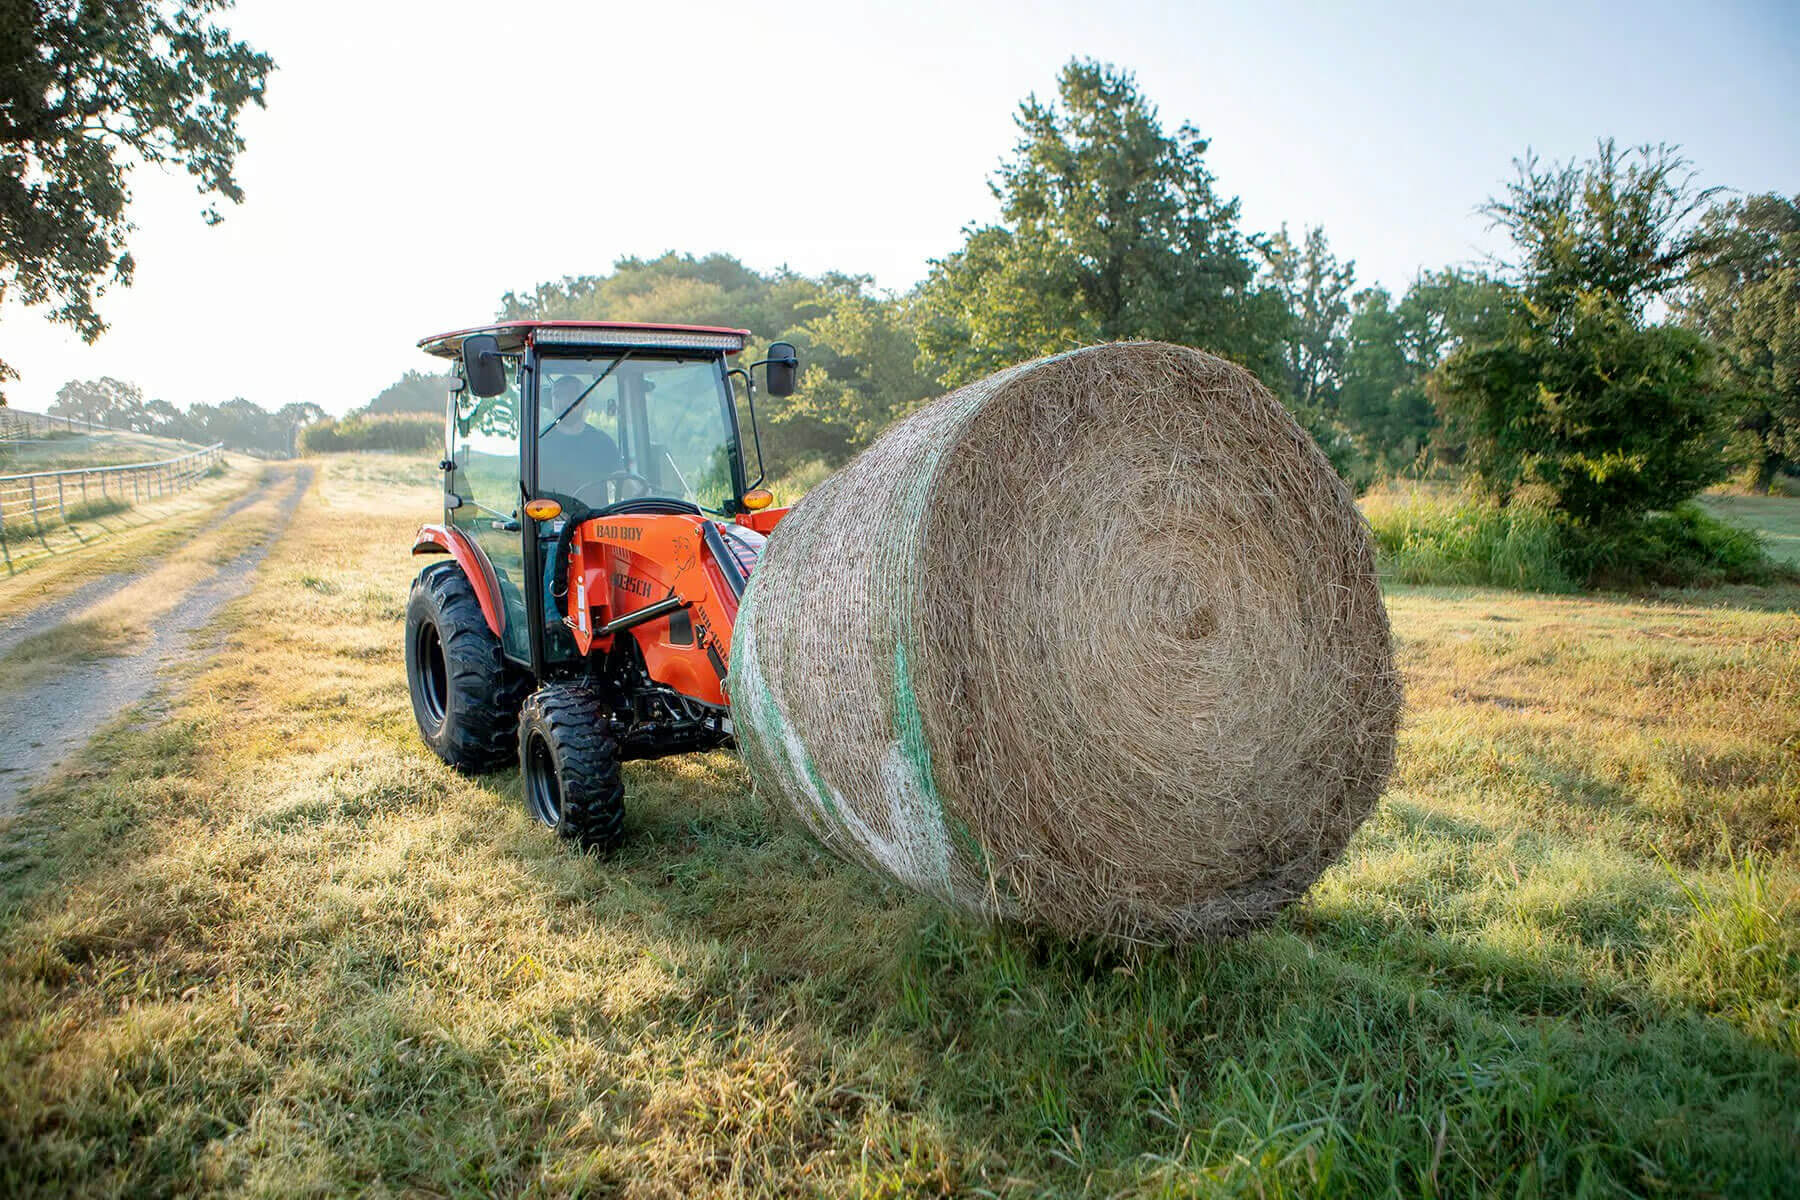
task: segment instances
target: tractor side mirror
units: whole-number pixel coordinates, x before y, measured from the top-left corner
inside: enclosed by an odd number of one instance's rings
[[[770,345],[765,363],[767,384],[770,394],[776,397],[790,397],[796,390],[798,361],[796,349],[790,342],[778,341]]]
[[[463,373],[470,391],[476,396],[485,398],[499,395],[506,390],[505,369],[496,338],[488,334],[466,336],[461,346]]]

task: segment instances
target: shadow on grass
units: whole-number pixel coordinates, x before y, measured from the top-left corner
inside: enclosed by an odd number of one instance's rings
[[[260,919],[258,894],[157,877],[136,852],[166,823],[233,809],[187,783],[209,740],[204,727],[176,725],[102,737],[87,770],[49,793],[65,810],[53,872],[18,849],[0,931],[10,958],[0,1057],[12,1065],[14,1154],[0,1155],[0,1177],[27,1189],[77,1181],[138,1186],[191,1177],[217,1144],[282,1180],[321,1169],[320,1186],[409,1181],[431,1190],[612,1189],[630,1181],[615,1156],[667,1136],[689,1154],[664,1169],[723,1191],[736,1186],[743,1147],[761,1151],[764,1191],[828,1160],[864,1190],[1088,1191],[1566,1193],[1586,1189],[1782,1195],[1800,1186],[1800,1072],[1794,1058],[1623,976],[1467,941],[1371,897],[1297,908],[1273,928],[1232,942],[1155,951],[1088,945],[970,922],[829,857],[751,800],[735,765],[717,755],[630,767],[630,842],[607,860],[582,856],[493,808],[519,805],[516,774],[491,777],[471,807],[446,808],[442,827],[373,865],[354,866],[354,846],[378,842],[384,822],[430,804],[446,773],[425,759],[239,818],[248,834],[220,867],[248,880],[279,877],[272,855],[317,852],[323,865],[288,873],[331,893],[314,908],[300,892]],[[494,866],[483,887],[520,876],[535,897],[536,929],[483,929],[480,909],[446,912],[441,896],[472,856]],[[76,1074],[58,1060],[64,1034],[45,1006],[57,995],[120,1017],[91,1036],[116,1039]],[[114,907],[16,940],[17,906],[55,885],[56,893],[111,897]],[[1477,843],[1481,825],[1412,814],[1398,835]],[[593,985],[530,999],[534,971],[589,971]],[[267,967],[218,979],[219,936],[257,941],[231,950]],[[569,1138],[600,1147],[572,1166],[556,1157]],[[347,882],[353,867],[378,874],[362,893]]]
[[[605,887],[577,901],[602,922],[618,911],[620,887],[680,935],[720,943],[734,971],[701,1001],[675,998],[661,1017],[722,1031],[750,1026],[812,1041],[843,1073],[881,1079],[880,1104],[929,1112],[971,1159],[998,1153],[1007,1171],[1070,1190],[1096,1172],[1112,1186],[1215,1184],[1482,1192],[1519,1182],[1524,1191],[1573,1192],[1588,1186],[1777,1192],[1800,1186],[1800,1063],[1713,1015],[1654,995],[1640,983],[1434,933],[1373,903],[1326,913],[1302,905],[1271,929],[1236,941],[1159,951],[1088,945],[972,922],[826,857],[807,840],[772,823],[742,795],[688,811],[691,786],[654,764],[634,768],[632,842],[617,858],[591,866]],[[1462,839],[1483,834],[1471,823],[1435,818],[1414,823]]]

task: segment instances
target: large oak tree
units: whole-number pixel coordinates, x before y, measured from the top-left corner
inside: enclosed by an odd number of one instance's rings
[[[243,194],[233,172],[243,142],[238,121],[247,104],[263,105],[265,84],[274,63],[217,22],[233,0],[0,0],[0,299],[50,307],[49,317],[92,342],[107,328],[96,303],[109,285],[129,285],[135,267],[128,248],[130,171],[141,163],[180,168],[193,177],[200,195],[240,203]],[[203,214],[210,224],[221,218],[210,202]],[[0,360],[0,383],[17,374]]]

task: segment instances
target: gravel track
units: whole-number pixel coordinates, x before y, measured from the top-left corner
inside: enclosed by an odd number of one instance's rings
[[[35,608],[23,618],[0,626],[0,656],[4,656],[22,641],[63,623],[66,619],[156,569],[162,564],[154,561],[136,572],[126,571],[114,572],[87,582],[70,593]],[[187,535],[190,541],[210,532],[265,495],[267,482],[250,488]]]
[[[149,625],[148,636],[128,650],[96,661],[76,664],[16,691],[0,693],[0,820],[14,815],[23,796],[86,744],[94,732],[151,695],[168,670],[213,656],[223,642],[223,631],[209,628],[223,606],[246,590],[252,574],[291,519],[314,475],[309,465],[275,469],[258,488],[232,502],[190,536],[195,538],[213,529],[258,500],[283,489],[277,524],[259,544],[246,547],[189,589]],[[54,628],[96,601],[152,574],[161,564],[153,561],[137,572],[121,572],[102,577],[32,612],[25,620],[0,628],[0,654],[5,654],[26,638]]]

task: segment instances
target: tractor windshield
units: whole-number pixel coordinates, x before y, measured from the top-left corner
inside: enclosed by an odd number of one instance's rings
[[[571,496],[594,508],[630,498],[657,497],[685,500],[712,511],[723,512],[737,492],[733,476],[730,397],[716,357],[679,358],[633,350],[582,357],[545,357],[539,364],[538,490]]]

